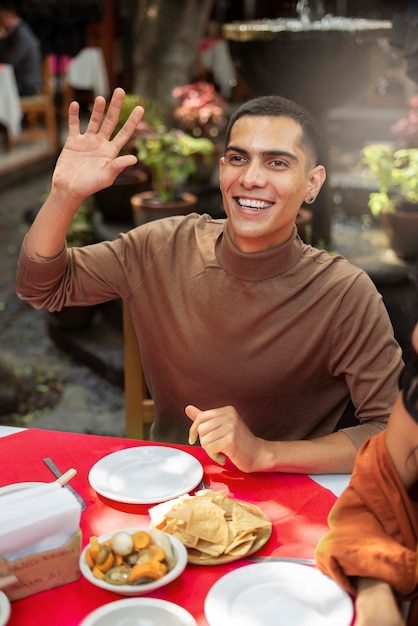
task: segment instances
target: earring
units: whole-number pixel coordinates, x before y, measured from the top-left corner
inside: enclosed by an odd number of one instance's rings
[[[307,202],[310,204],[314,202],[315,198],[314,196],[310,196],[307,198]]]

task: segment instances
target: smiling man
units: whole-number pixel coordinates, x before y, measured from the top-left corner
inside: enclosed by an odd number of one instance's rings
[[[117,174],[136,160],[132,155],[117,156],[143,117],[143,109],[136,107],[120,133],[110,141],[124,99],[124,90],[116,89],[106,114],[104,99],[97,97],[86,132],[81,135],[77,102],[69,108],[69,134],[54,171],[50,193],[24,241],[18,266],[17,293],[34,306],[52,311],[71,305],[91,305],[120,297],[129,305],[140,348],[148,386],[155,402],[153,440],[195,444],[198,440],[212,458],[224,464],[226,456],[243,471],[350,472],[359,445],[385,426],[398,391],[398,377],[402,367],[401,353],[380,295],[367,275],[341,257],[306,245],[298,238],[295,220],[302,202],[313,203],[325,179],[325,168],[317,163],[319,133],[310,115],[298,105],[278,96],[261,97],[244,103],[230,118],[224,155],[220,162],[220,186],[227,219],[219,220],[197,214],[154,221],[122,234],[114,241],[66,250],[65,239],[68,227],[82,200],[112,183]],[[359,424],[336,432],[337,425],[351,398]]]
[[[310,204],[314,201],[325,179],[325,167],[316,164],[317,154],[317,132],[313,121],[306,117],[306,131],[294,117],[301,110],[288,100],[266,97],[247,103],[231,118],[225,154],[220,163],[220,180],[224,209],[229,219],[228,229],[234,243],[241,251],[249,253],[258,252],[280,245],[289,239],[292,234],[297,214],[303,202]],[[282,111],[282,115],[277,115],[277,110]]]

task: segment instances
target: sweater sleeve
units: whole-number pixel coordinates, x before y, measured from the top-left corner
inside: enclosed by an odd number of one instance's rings
[[[368,577],[385,581],[394,589],[400,599],[411,599],[417,592],[417,567],[418,507],[410,498],[398,475],[385,445],[384,432],[378,435],[369,439],[362,447],[357,456],[355,468],[349,485],[337,501],[329,515],[329,531],[318,544],[315,555],[318,568],[324,573],[336,580],[345,590],[354,596],[356,594],[355,577]]]
[[[369,276],[363,271],[359,271],[342,298],[337,316],[333,327],[330,331],[331,337],[329,361],[332,376],[345,378],[355,410],[355,414],[361,425],[343,429],[358,449],[370,437],[382,431],[386,426],[394,403],[399,392],[399,377],[403,368],[402,351],[394,337],[392,325],[381,295],[376,289]]]

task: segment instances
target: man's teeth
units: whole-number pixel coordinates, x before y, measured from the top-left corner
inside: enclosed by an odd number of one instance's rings
[[[241,198],[238,198],[237,200],[240,206],[244,208],[248,208],[252,209],[259,210],[265,209],[271,207],[273,203],[271,202],[262,201],[258,200],[253,200]]]

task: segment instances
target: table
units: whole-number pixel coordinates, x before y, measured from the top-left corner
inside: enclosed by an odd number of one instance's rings
[[[93,47],[87,47],[82,50],[73,58],[68,63],[65,73],[65,83],[73,89],[86,90],[91,90],[95,96],[100,95],[107,98],[109,94],[109,82],[103,53],[101,49]]]
[[[0,429],[0,451],[1,465],[0,486],[23,481],[54,481],[50,471],[42,461],[44,457],[51,456],[63,472],[73,466],[78,472],[70,484],[82,495],[87,504],[86,511],[81,514],[82,546],[87,545],[90,535],[102,535],[122,528],[148,526],[149,522],[148,509],[150,505],[136,505],[117,503],[98,495],[88,484],[88,471],[99,459],[115,451],[135,446],[150,445],[150,442],[110,437],[42,430],[34,428],[18,430]],[[277,473],[265,473],[243,474],[231,464],[220,466],[213,462],[200,447],[172,445],[194,455],[203,464],[205,481],[215,490],[227,488],[232,497],[252,502],[262,508],[272,520],[273,526],[272,536],[258,554],[312,558],[318,541],[327,530],[327,514],[337,498],[334,493],[326,488],[327,480],[323,475],[320,479],[322,484],[305,475]],[[84,617],[101,605],[120,599],[120,595],[97,588],[81,577],[78,581],[46,591],[12,602],[12,613],[8,626],[78,626]],[[231,570],[248,565],[248,561],[242,559],[233,563],[214,566],[188,565],[180,578],[149,595],[180,604],[194,616],[199,626],[209,626],[204,614],[204,600],[209,590],[216,581]],[[348,481],[348,476],[343,476],[339,486]]]
[[[0,64],[0,123],[6,127],[11,141],[13,141],[20,134],[21,128],[21,122],[22,114],[20,106],[19,95],[13,67],[12,65],[4,64]]]

